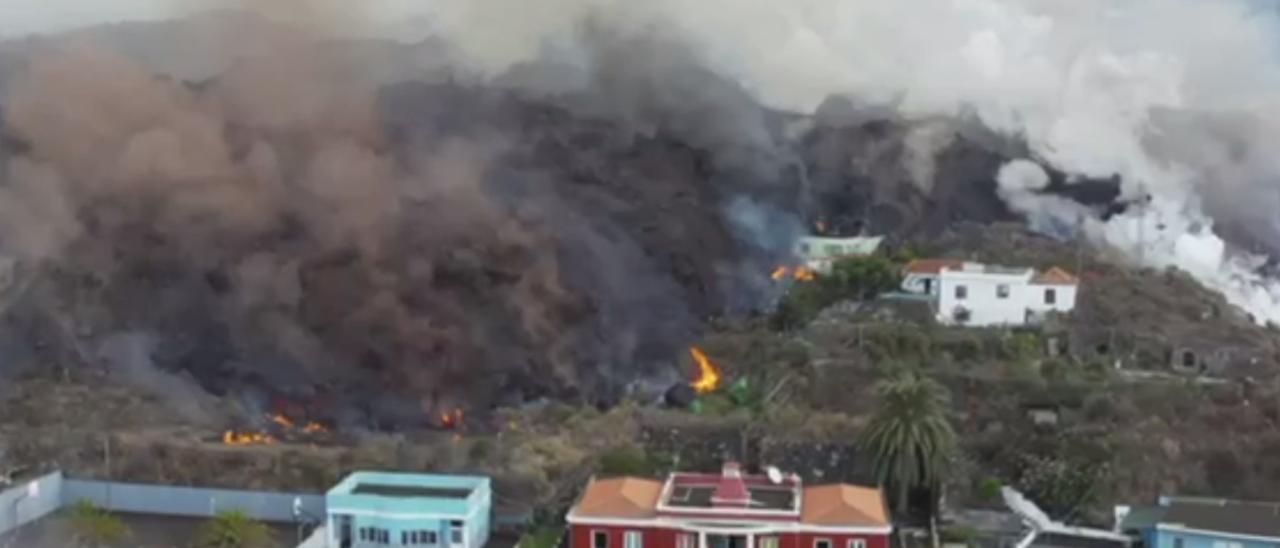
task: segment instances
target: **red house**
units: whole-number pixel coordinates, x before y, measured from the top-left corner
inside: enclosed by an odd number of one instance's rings
[[[805,487],[796,475],[745,476],[737,463],[726,463],[720,475],[675,473],[663,481],[629,477],[593,480],[567,515],[571,548],[888,548],[892,526],[881,490],[842,484]]]

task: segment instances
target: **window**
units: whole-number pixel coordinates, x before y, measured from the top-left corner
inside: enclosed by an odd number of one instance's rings
[[[1010,294],[1010,289],[1009,285],[1005,284],[997,284],[996,290],[997,298],[1001,299],[1005,299],[1009,298]]]
[[[463,525],[462,521],[456,520],[452,520],[450,523],[450,543],[455,544],[463,544]]]
[[[1044,295],[1044,303],[1052,305],[1056,303],[1056,289],[1046,289]]]
[[[779,541],[778,537],[768,536],[760,537],[757,544],[758,548],[779,548]]]
[[[357,531],[359,540],[363,541],[368,540],[367,532],[367,528],[359,528]]]
[[[833,256],[840,255],[843,250],[841,245],[835,244],[830,245],[825,245],[823,249],[824,253],[829,256]]]
[[[814,540],[814,548],[832,548],[832,543],[830,539],[824,538],[820,538]]]
[[[810,253],[810,245],[807,243],[802,243],[799,245],[799,249],[801,253],[806,255]]]
[[[403,545],[407,545],[410,543],[409,538],[409,533],[406,531],[401,531],[401,544]]]
[[[421,533],[427,544],[433,544],[433,545],[438,543],[438,534],[433,531],[425,531]]]
[[[963,300],[967,298],[967,286],[961,285],[957,285],[955,288],[955,298],[958,300]]]
[[[607,531],[601,531],[597,530],[592,532],[592,548],[608,548],[609,543],[608,540],[608,535]]]
[[[848,548],[866,548],[866,539],[850,539],[848,542]]]
[[[643,537],[641,531],[626,531],[624,535],[624,548],[643,548]]]
[[[380,533],[379,538],[380,542],[384,544],[390,544],[390,534],[388,530],[383,529],[378,532]]]
[[[1174,548],[1184,548],[1184,543],[1183,538],[1179,537],[1175,537],[1174,540],[1173,544]]]
[[[692,534],[682,533],[677,535],[677,541],[676,548],[695,548],[696,542],[696,537]]]

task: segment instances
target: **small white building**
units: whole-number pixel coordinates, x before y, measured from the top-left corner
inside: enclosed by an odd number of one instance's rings
[[[1038,322],[1049,312],[1069,312],[1074,308],[1079,280],[1065,270],[1055,267],[1040,273],[1031,268],[1006,267],[943,259],[915,260],[907,265],[902,285],[903,289],[912,293],[928,295],[935,299],[937,319],[944,324],[980,326],[1021,325]]]
[[[814,271],[825,274],[830,272],[832,267],[837,260],[850,257],[868,256],[876,252],[884,238],[880,236],[868,237],[835,237],[813,236],[802,236],[796,244],[795,254],[805,261],[805,266]]]

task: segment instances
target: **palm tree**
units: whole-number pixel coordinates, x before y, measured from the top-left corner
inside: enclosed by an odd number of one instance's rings
[[[875,472],[881,485],[896,491],[896,502],[899,512],[906,511],[909,489],[922,486],[933,487],[937,485],[956,445],[956,436],[946,416],[948,395],[944,387],[933,380],[912,371],[904,371],[877,383],[875,391],[879,406],[872,418],[862,441],[863,447],[871,453]]]
[[[131,532],[127,525],[120,519],[107,511],[96,506],[90,501],[86,499],[80,499],[71,509],[69,519],[70,527],[74,535],[74,541],[77,546],[97,548],[121,545],[131,537]]]
[[[276,546],[271,530],[267,525],[252,518],[239,509],[219,513],[213,518],[203,524],[198,532],[196,544],[199,548],[266,548]]]

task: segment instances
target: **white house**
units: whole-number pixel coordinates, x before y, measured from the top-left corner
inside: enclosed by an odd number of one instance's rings
[[[880,236],[868,237],[840,237],[804,236],[797,242],[795,250],[796,255],[804,260],[808,268],[823,274],[829,273],[835,261],[844,258],[870,255],[878,249],[884,238]]]
[[[908,264],[905,270],[902,286],[905,291],[932,296],[935,301],[938,320],[943,323],[976,326],[1021,325],[1039,322],[1047,312],[1069,312],[1074,308],[1079,279],[1057,266],[1039,274],[1032,268],[1006,267],[943,259],[915,260]]]

